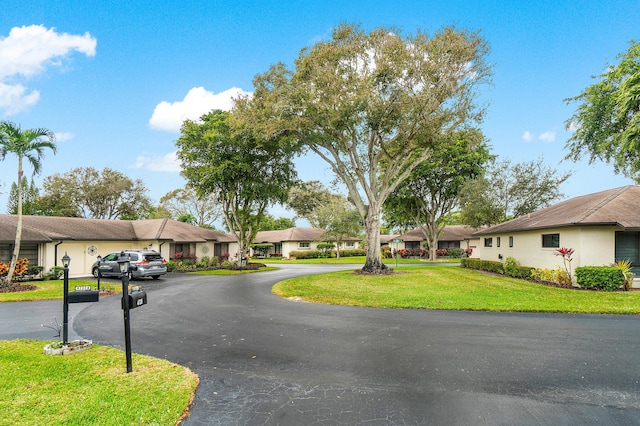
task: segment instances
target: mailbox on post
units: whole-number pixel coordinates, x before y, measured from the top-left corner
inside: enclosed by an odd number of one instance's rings
[[[70,303],[99,302],[99,291],[96,290],[80,289],[76,286],[76,291],[70,292],[68,293],[68,297],[67,302]]]
[[[147,305],[147,295],[145,291],[141,290],[136,290],[138,291],[133,291],[128,294],[129,305],[129,309],[133,309],[143,305]],[[123,310],[124,308],[124,297],[121,302]]]

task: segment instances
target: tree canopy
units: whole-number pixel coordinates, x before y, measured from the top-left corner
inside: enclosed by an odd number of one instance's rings
[[[588,153],[590,163],[599,160],[613,164],[615,173],[622,173],[640,183],[640,41],[632,41],[628,50],[619,56],[620,62],[615,66],[608,66],[605,72],[598,77],[600,81],[586,88],[580,95],[566,100],[567,103],[578,103],[578,107],[573,116],[566,121],[566,128],[575,131],[564,146],[569,150],[566,158],[576,161]]]
[[[244,112],[253,126],[258,126],[265,135],[292,135],[302,148],[313,152],[329,164],[337,177],[347,187],[349,200],[355,205],[365,225],[367,257],[363,271],[379,272],[387,268],[381,263],[379,238],[381,209],[385,200],[409,175],[416,166],[432,155],[432,147],[448,135],[482,119],[483,109],[475,106],[475,88],[488,80],[489,68],[484,61],[487,51],[486,43],[477,34],[446,28],[430,36],[422,31],[411,37],[394,28],[378,28],[366,34],[358,25],[343,24],[334,29],[330,40],[322,41],[302,50],[292,72],[280,63],[272,66],[269,71],[254,79],[255,93]]]
[[[559,186],[569,178],[572,173],[562,173],[544,164],[543,158],[514,164],[509,159],[499,160],[491,160],[488,167],[483,175],[473,180],[467,182],[461,191],[460,198],[462,222],[474,227],[497,224],[509,219],[527,214],[548,206],[553,202],[561,199],[565,196],[561,192]]]
[[[491,157],[482,135],[478,130],[459,132],[451,135],[452,140],[435,148],[433,155],[415,168],[404,184],[397,188],[384,205],[385,221],[392,226],[419,228],[429,245],[430,259],[435,260],[440,235],[452,210],[459,205],[460,192],[466,182],[483,174],[485,164]]]
[[[221,202],[223,215],[227,227],[240,243],[242,257],[248,252],[259,228],[267,207],[272,204],[285,202],[290,188],[296,179],[296,174],[292,160],[293,152],[288,144],[278,138],[265,139],[253,132],[241,120],[235,119],[230,112],[216,110],[202,116],[198,122],[186,120],[181,129],[181,137],[175,142],[178,149],[178,157],[182,164],[182,174],[196,191],[199,196],[212,196]]]
[[[99,171],[91,167],[79,167],[62,174],[55,174],[47,177],[43,183],[43,194],[39,202],[47,215],[104,219],[135,219],[147,217],[151,207],[151,201],[146,195],[147,190],[141,180],[132,180],[120,172],[109,168]]]
[[[173,190],[164,195],[160,200],[160,206],[170,213],[172,217],[177,220],[186,222],[200,227],[213,228],[214,222],[220,218],[222,214],[220,201],[213,195],[199,196],[194,188],[188,185],[186,187]]]

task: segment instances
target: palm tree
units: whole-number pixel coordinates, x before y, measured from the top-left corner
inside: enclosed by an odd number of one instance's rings
[[[14,248],[6,281],[7,286],[12,281],[13,275],[20,249],[22,230],[22,185],[20,185],[23,175],[23,159],[26,158],[31,164],[33,168],[33,175],[38,174],[41,170],[42,165],[41,161],[44,155],[44,149],[49,148],[56,154],[55,136],[50,130],[42,128],[22,130],[20,126],[8,121],[0,121],[0,161],[3,160],[8,153],[12,153],[16,155],[18,159],[18,177],[17,182],[18,196],[17,221],[16,234]]]

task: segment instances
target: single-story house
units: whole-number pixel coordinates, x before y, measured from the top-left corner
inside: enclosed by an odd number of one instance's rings
[[[443,228],[442,234],[438,240],[438,249],[460,248],[461,249],[475,249],[479,241],[478,238],[472,235],[478,230],[465,225],[448,225]],[[402,240],[398,245],[398,249],[404,249],[413,250],[426,249],[427,245],[424,235],[420,229],[414,229],[396,237]],[[391,247],[396,249],[396,243],[390,243]]]
[[[271,244],[272,246],[260,251],[251,250],[251,255],[280,256],[288,258],[291,251],[306,251],[317,250],[317,244],[325,242],[335,242],[334,238],[324,239],[325,230],[314,228],[304,228],[294,227],[283,230],[265,231],[258,232],[254,241],[255,244]],[[339,250],[348,249],[359,249],[360,239],[355,237],[344,237],[339,245]]]
[[[19,258],[29,258],[29,264],[42,266],[46,272],[52,267],[61,265],[61,257],[67,253],[71,259],[69,268],[71,276],[83,276],[90,275],[91,267],[98,255],[104,256],[108,253],[128,249],[150,249],[158,251],[167,259],[173,258],[176,253],[191,254],[201,258],[205,256],[221,256],[228,254],[233,258],[238,251],[238,245],[235,239],[227,234],[202,228],[166,218],[145,220],[111,220],[41,216],[23,216],[23,228]],[[15,237],[17,221],[17,215],[0,215],[0,261],[7,263],[11,258]]]
[[[555,254],[557,248],[565,247],[574,249],[572,267],[609,265],[617,260],[626,259],[631,261],[634,267],[640,268],[640,187],[631,185],[576,197],[537,211],[479,231],[473,235],[481,239],[476,253],[481,259],[492,260],[503,260],[511,256],[525,266],[554,269],[563,266],[563,259]]]

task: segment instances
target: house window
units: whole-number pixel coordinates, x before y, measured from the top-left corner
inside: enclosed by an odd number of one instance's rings
[[[542,237],[542,247],[545,248],[559,248],[560,246],[560,237],[559,233],[555,233],[557,234],[543,234]]]
[[[501,246],[501,237],[497,237],[496,240],[496,244],[498,248]]]
[[[308,242],[299,242],[298,245],[299,248],[304,249],[309,249],[310,247],[310,243]]]
[[[460,248],[460,241],[438,241],[438,249]]]
[[[493,245],[493,238],[491,237],[487,237],[489,238],[484,238],[484,247],[492,247]]]
[[[410,250],[420,250],[420,241],[409,241],[405,242],[405,249]]]
[[[346,242],[346,247],[351,247],[352,249],[355,245],[355,243],[353,241],[350,241]]]
[[[513,236],[509,236],[509,247],[512,248],[513,246],[514,238]]]

